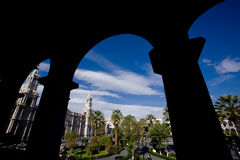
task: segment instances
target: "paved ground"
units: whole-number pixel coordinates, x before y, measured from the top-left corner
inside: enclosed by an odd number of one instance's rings
[[[97,159],[100,160],[115,160],[115,157],[120,156],[126,156],[127,155],[127,151],[125,148],[124,150],[119,153],[121,154],[116,154],[109,157]]]
[[[157,157],[153,155],[151,155],[152,160],[164,160],[164,159]],[[147,155],[147,153],[145,156],[146,159]]]
[[[98,159],[99,160],[115,160],[115,157],[120,156],[126,156],[127,155],[127,151],[125,148],[120,154],[116,154],[109,157]],[[164,160],[164,159],[151,155],[152,160]],[[145,156],[143,157],[147,158],[148,154],[149,153],[145,154]]]

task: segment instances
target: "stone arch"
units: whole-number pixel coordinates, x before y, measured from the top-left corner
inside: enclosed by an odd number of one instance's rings
[[[5,65],[7,64],[7,66],[0,66],[1,70],[0,94],[1,98],[5,100],[1,102],[2,110],[0,117],[0,123],[2,127],[0,129],[0,133],[1,137],[5,135],[6,127],[8,126],[9,116],[11,113],[13,109],[16,99],[20,96],[22,96],[18,93],[21,86],[26,78],[32,70],[36,68],[38,64],[47,59],[48,59],[48,56],[34,56],[33,60],[29,61],[29,58],[26,57],[16,56],[15,59],[11,59],[11,61],[8,59],[3,58],[1,64],[1,65]],[[9,63],[5,63],[3,62],[5,61],[9,61]]]
[[[197,63],[198,58],[205,40],[200,38],[189,40],[187,33],[188,29],[196,18],[208,9],[222,0],[213,0],[209,2],[195,1],[191,3],[181,2],[186,6],[174,11],[175,17],[170,16],[162,20],[166,25],[154,27],[158,23],[160,18],[156,19],[157,13],[153,19],[145,32],[129,32],[141,36],[150,41],[154,48],[150,54],[150,58],[155,72],[163,75],[164,84],[173,132],[174,142],[178,159],[191,159],[197,155],[199,159],[205,159],[206,155],[211,159],[230,159],[230,154],[223,139],[221,128],[217,121],[210,97]],[[44,97],[41,104],[43,106],[35,123],[34,133],[31,140],[31,147],[28,151],[31,157],[46,158],[46,154],[40,155],[43,147],[51,159],[57,159],[59,152],[60,141],[64,123],[64,117],[66,113],[67,106],[70,90],[77,86],[72,81],[73,75],[78,63],[87,51],[104,38],[117,33],[115,32],[99,31],[96,26],[96,30],[83,30],[79,31],[78,38],[66,32],[66,35],[56,33],[55,41],[55,45],[51,46],[53,51],[66,54],[64,55],[50,56],[52,61],[50,72],[49,76],[42,80],[46,82],[47,88],[43,95]],[[33,56],[29,57],[21,54],[21,63],[26,62],[22,67],[28,69],[33,68],[32,63],[25,61],[24,58],[28,60],[45,56]],[[192,130],[192,134],[185,133],[189,128],[183,124],[190,118],[193,123]],[[53,33],[50,32],[42,37],[43,40],[52,44]],[[3,80],[0,85],[1,97],[7,97],[3,91],[8,91],[3,86]],[[131,26],[135,29],[142,25],[140,22],[136,23],[132,22],[127,26]],[[20,64],[17,60],[11,60],[12,70]],[[6,72],[1,70],[1,79],[8,81]],[[80,51],[82,53],[77,57],[67,53],[71,52],[75,53]],[[13,97],[17,98],[16,87],[13,87]],[[4,106],[12,103],[12,99],[6,103],[0,104]],[[180,15],[181,11],[188,11],[186,15]],[[35,34],[37,41],[42,36]],[[179,104],[179,103],[188,98],[188,102]],[[205,155],[203,154],[201,146],[204,146]],[[63,70],[63,77],[58,71]],[[108,22],[102,27],[108,27]],[[46,40],[46,35],[52,38]],[[166,6],[170,11],[171,7],[167,5]],[[206,134],[205,128],[209,129]],[[181,22],[174,22],[178,20],[179,18]],[[42,44],[36,47],[41,48]],[[84,21],[81,25],[86,25]],[[203,115],[208,118],[203,119]],[[215,151],[211,150],[214,146]],[[198,111],[196,108],[202,108]],[[111,28],[115,29],[116,25]],[[8,111],[3,111],[2,114]]]

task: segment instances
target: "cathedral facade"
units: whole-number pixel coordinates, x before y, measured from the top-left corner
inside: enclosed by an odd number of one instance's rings
[[[86,103],[83,109],[83,111],[84,112],[80,113],[71,112],[68,108],[65,120],[65,133],[73,131],[77,133],[79,137],[87,137],[85,138],[92,137],[94,132],[94,130],[92,126],[91,128],[90,119],[92,108],[92,98],[90,92],[88,96],[87,95]]]
[[[38,83],[38,79],[40,78],[38,71],[38,69],[36,69],[31,72],[27,78],[25,83],[24,84],[21,88],[19,92],[22,96],[16,100],[15,109],[12,114],[10,120],[6,133],[12,135],[16,137],[20,140],[23,141],[27,140],[30,133],[32,124],[34,120],[35,115],[37,108],[36,106],[37,100],[39,96],[37,92]]]
[[[36,104],[39,96],[37,92],[38,82],[38,81],[40,77],[38,69],[34,69],[28,76],[25,82],[19,91],[19,94],[22,96],[16,100],[15,107],[10,118],[10,120],[6,133],[15,137],[17,137],[18,140],[23,141],[27,141],[30,134],[31,129],[34,119],[37,108]],[[74,131],[81,137],[92,137],[94,132],[94,130],[90,123],[90,117],[92,109],[92,98],[90,93],[89,93],[86,100],[86,103],[83,109],[82,113],[77,113],[73,112],[68,109],[67,112],[65,120],[65,133],[72,131]]]

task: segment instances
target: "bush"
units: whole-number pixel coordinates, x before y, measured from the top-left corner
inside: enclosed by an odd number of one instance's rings
[[[119,151],[119,147],[115,145],[111,145],[109,148],[108,153],[114,155],[112,154],[117,154]],[[121,151],[120,150],[120,152],[121,152]]]
[[[176,160],[176,158],[167,157],[166,155],[161,155],[158,153],[153,152],[150,148],[148,151],[148,152],[153,155],[167,160]]]
[[[66,141],[66,147],[68,148],[72,148],[77,146],[77,133],[73,131],[71,132],[67,132],[64,137],[64,138]]]
[[[124,156],[119,156],[115,157],[115,160],[128,160],[128,157],[126,156],[122,157]]]
[[[103,136],[98,138],[99,144],[102,148],[103,146],[105,150],[106,148],[107,152],[109,148],[107,147],[112,144],[111,138],[106,136]]]
[[[86,148],[86,150],[87,154],[92,155],[93,154],[97,154],[99,151],[99,147],[100,149],[99,143],[97,137],[93,137],[90,142]]]

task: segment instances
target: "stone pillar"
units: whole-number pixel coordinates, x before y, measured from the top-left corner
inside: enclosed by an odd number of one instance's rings
[[[15,64],[10,64],[6,67],[6,71],[3,73],[1,73],[0,92],[1,101],[0,102],[1,109],[0,116],[0,141],[4,141],[6,140],[5,136],[7,131],[11,116],[13,113],[16,106],[16,100],[24,95],[19,93],[19,90],[23,83],[26,78],[34,67],[35,68],[37,67],[33,65],[27,65],[23,61],[22,63],[26,65],[23,65],[17,63]],[[10,65],[15,65],[18,67],[13,67]]]
[[[58,56],[51,58],[51,65],[49,73],[47,77],[40,79],[40,83],[44,85],[44,88],[37,112],[36,111],[35,119],[32,126],[31,133],[29,137],[29,142],[27,146],[27,150],[30,155],[38,155],[42,158],[56,159],[59,155],[59,151],[61,143],[62,134],[64,131],[65,116],[66,116],[69,98],[70,92],[73,89],[78,88],[78,84],[72,82],[72,79],[78,64],[81,61],[76,56],[74,57],[69,56],[65,57]]]
[[[152,64],[154,72],[162,75],[170,119],[174,143],[176,150],[177,159],[181,160],[204,159],[215,159],[222,160],[231,159],[230,153],[226,145],[222,131],[218,120],[206,85],[198,64],[198,60],[206,39],[200,38],[190,40],[185,40],[166,46],[165,45],[161,51],[161,46],[152,50],[149,54]],[[191,124],[191,127],[187,124]]]

